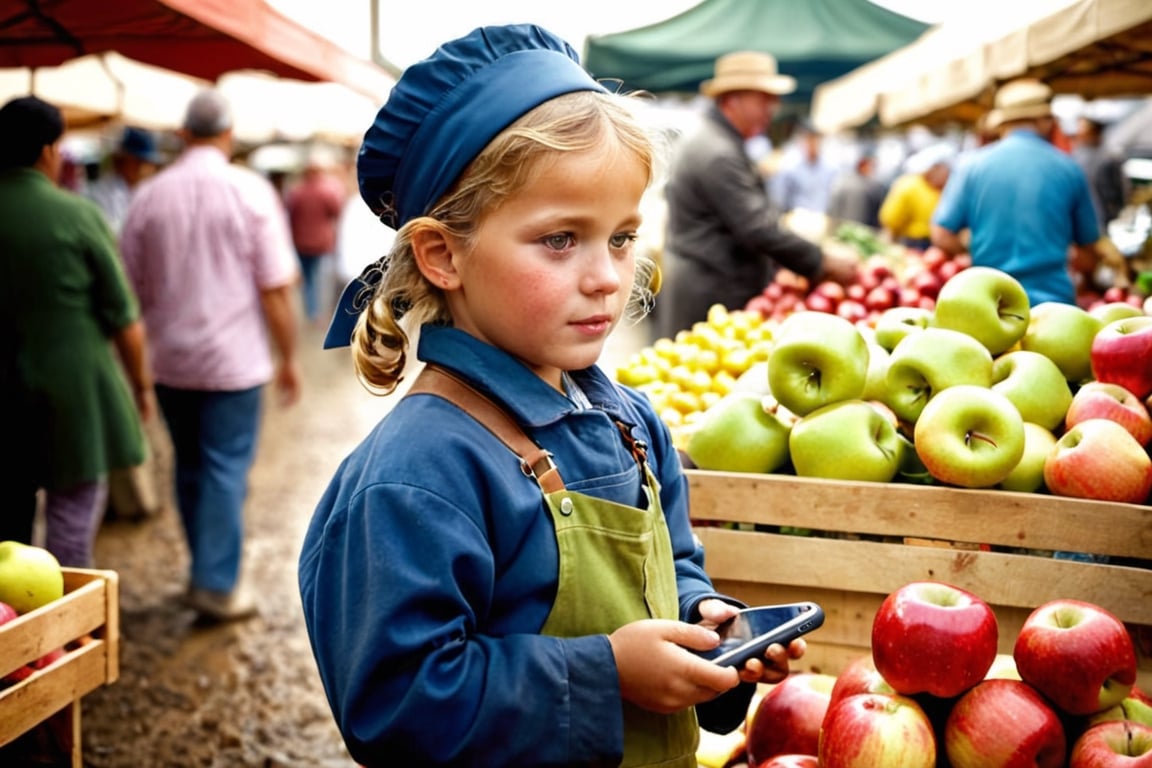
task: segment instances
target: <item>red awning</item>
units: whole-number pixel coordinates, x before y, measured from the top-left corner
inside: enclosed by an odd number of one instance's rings
[[[380,101],[385,97],[394,80],[377,64],[361,59],[268,6],[263,0],[11,0],[0,6],[0,67],[36,67],[57,65],[81,55],[113,51],[139,61],[210,80],[230,71],[249,69],[264,70],[285,78],[339,82]]]

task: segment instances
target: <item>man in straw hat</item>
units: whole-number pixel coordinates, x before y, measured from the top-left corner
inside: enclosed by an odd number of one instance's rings
[[[700,91],[714,101],[695,134],[684,138],[673,161],[665,191],[668,208],[664,258],[666,289],[656,309],[660,335],[670,336],[706,318],[709,307],[718,303],[730,309],[742,308],[772,280],[780,266],[813,280],[827,277],[844,283],[855,277],[857,260],[848,253],[822,253],[821,248],[779,227],[760,173],[744,151],[746,140],[765,134],[782,96],[795,90],[795,79],[778,73],[776,59],[767,53],[747,51],[724,55],[715,62],[714,77],[702,83]]]
[[[1036,79],[1020,79],[1004,84],[995,95],[994,108],[988,115],[987,128],[1000,131],[1001,140],[975,151],[949,179],[933,218],[932,243],[953,254],[969,250],[973,264],[997,268],[1011,274],[1023,284],[1032,304],[1051,301],[1075,304],[1076,290],[1072,273],[1079,273],[1081,280],[1091,275],[1100,257],[1094,244],[1101,238],[1096,214],[1086,177],[1075,161],[1049,143],[1052,130],[1051,89]],[[970,233],[967,246],[961,236],[965,229]]]

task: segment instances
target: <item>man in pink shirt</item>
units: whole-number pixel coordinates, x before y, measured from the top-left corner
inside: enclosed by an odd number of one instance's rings
[[[323,270],[335,250],[339,220],[346,200],[344,185],[328,172],[320,158],[314,156],[309,159],[301,180],[289,189],[285,199],[294,245],[298,255],[303,279],[303,293],[305,313],[309,321],[316,320],[324,308],[320,306],[321,286]]]
[[[232,141],[230,106],[216,90],[199,92],[188,105],[183,127],[184,151],[174,163],[140,186],[125,217],[120,245],[126,271],[139,299],[150,345],[157,396],[174,445],[176,496],[191,556],[191,574],[187,602],[205,618],[222,620],[246,617],[255,613],[255,599],[242,588],[243,513],[249,472],[255,457],[263,386],[274,381],[283,406],[299,399],[301,379],[296,353],[297,337],[296,284],[299,274],[283,210],[272,184],[256,173],[229,163]]]

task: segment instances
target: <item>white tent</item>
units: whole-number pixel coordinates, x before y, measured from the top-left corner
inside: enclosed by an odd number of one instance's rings
[[[207,81],[135,61],[116,53],[110,52],[77,58],[55,67],[0,69],[0,104],[14,97],[32,93],[61,108],[72,128],[103,122],[114,122],[158,130],[178,128],[187,104],[198,89],[212,85]],[[370,98],[339,83],[292,81],[254,70],[223,74],[216,85],[233,105],[236,140],[250,145],[274,141],[326,141],[348,145],[358,144],[379,106]]]
[[[1147,0],[1051,0],[1041,5],[1006,3],[994,14],[956,18],[927,31],[917,42],[817,88],[813,103],[813,122],[828,133],[859,126],[875,118],[884,126],[904,125],[915,121],[974,121],[989,108],[996,85],[1011,78],[1033,75],[1049,83],[1057,93],[1077,94],[1088,98],[1152,93],[1152,3]]]

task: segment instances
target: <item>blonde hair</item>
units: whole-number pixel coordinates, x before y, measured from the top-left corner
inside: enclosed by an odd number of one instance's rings
[[[471,247],[485,215],[498,208],[539,173],[545,161],[559,152],[578,152],[606,146],[610,135],[625,152],[638,158],[648,173],[647,184],[653,183],[665,153],[660,135],[638,116],[632,96],[586,91],[562,95],[535,107],[496,136],[467,167],[461,177],[428,214],[408,221],[398,232],[389,254],[381,262],[382,275],[352,334],[353,359],[359,380],[371,391],[388,395],[399,384],[408,359],[409,333],[428,323],[452,323],[443,292],[428,282],[418,268],[412,247],[413,233],[433,227]],[[636,276],[629,301],[629,316],[639,319],[650,310],[653,299],[650,283],[656,266],[648,255],[637,253]]]

